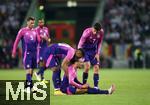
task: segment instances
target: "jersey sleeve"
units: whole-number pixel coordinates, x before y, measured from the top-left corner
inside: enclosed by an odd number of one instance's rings
[[[74,86],[78,88],[82,88],[82,85],[76,82],[75,81],[76,77],[73,71],[75,71],[74,68],[70,67],[72,68],[68,68],[69,70],[68,69],[69,75],[69,84]]]
[[[35,30],[37,34],[37,40],[39,44],[41,40],[39,29],[40,28],[36,27]]]
[[[46,26],[47,33],[47,37],[50,38],[50,36],[48,28]]]
[[[101,37],[98,44],[97,54],[100,54],[101,47],[104,35],[104,33],[103,28],[100,33]]]
[[[72,59],[75,53],[75,49],[71,48],[70,48],[67,53],[67,54],[65,58],[66,59],[69,61]]]
[[[36,31],[35,29],[37,36],[36,34],[37,38],[37,63],[39,63],[39,59],[40,47],[41,38],[38,31],[38,28],[36,28]]]
[[[83,33],[80,39],[78,46],[78,48],[82,48],[83,45],[86,40],[86,39],[89,35],[89,30],[86,29]]]
[[[41,39],[37,28],[36,31],[35,29],[37,36],[36,34],[37,38],[38,43],[40,43]]]
[[[14,54],[16,54],[16,50],[20,41],[23,36],[23,30],[22,29],[20,30],[19,31],[17,35],[16,39],[13,46],[12,54],[16,55]]]

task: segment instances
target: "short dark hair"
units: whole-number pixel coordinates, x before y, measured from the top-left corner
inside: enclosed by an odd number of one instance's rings
[[[40,18],[37,20],[44,20],[44,18]]]
[[[78,58],[74,55],[72,59],[70,61],[69,65],[73,64],[78,61],[79,58]],[[81,48],[80,48],[76,50],[80,50],[82,54],[83,58],[85,55],[85,53],[83,49]]]
[[[35,20],[35,18],[31,16],[27,18],[27,21],[34,20]]]
[[[97,22],[97,23],[94,24],[94,29],[96,29],[96,31],[102,30],[101,29],[101,24]]]
[[[80,48],[76,50],[80,50],[82,54],[82,56],[85,56],[85,50],[84,52],[83,48]]]

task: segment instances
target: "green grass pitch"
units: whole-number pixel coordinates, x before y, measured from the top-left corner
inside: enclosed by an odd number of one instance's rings
[[[122,70],[108,69],[102,69],[100,72],[100,78],[99,87],[102,89],[107,89],[113,82],[116,86],[116,90],[114,94],[110,95],[90,95],[86,94],[82,95],[62,96],[54,96],[53,93],[53,85],[49,86],[51,87],[50,91],[51,91],[50,105],[150,105],[150,70],[143,70],[145,69],[140,70],[130,69],[132,70],[126,69]],[[25,70],[18,70],[12,69],[14,70],[0,70],[0,80],[24,80],[25,78]],[[89,77],[88,82],[92,87],[93,85],[93,76],[92,71],[91,69]],[[49,70],[48,69],[45,73],[45,78],[51,80],[51,76],[52,72]],[[78,74],[80,78],[79,78],[81,81],[82,72],[83,71],[79,70]],[[36,78],[34,77],[33,77],[34,79]]]

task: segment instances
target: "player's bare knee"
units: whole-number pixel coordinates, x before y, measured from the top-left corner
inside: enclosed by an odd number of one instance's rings
[[[89,69],[90,71],[90,66],[85,66],[85,68],[84,72],[88,73]]]
[[[27,69],[26,72],[28,74],[32,74],[32,69]]]
[[[89,69],[85,69],[84,72],[87,73],[88,73]]]
[[[90,62],[86,62],[84,66],[86,68],[84,69],[88,71],[90,68],[91,67]]]
[[[94,73],[99,73],[99,66],[98,65],[94,65]]]
[[[39,63],[39,67],[44,67],[44,61],[40,61]]]
[[[50,69],[54,72],[55,72],[60,69],[57,68],[59,67],[54,67]]]

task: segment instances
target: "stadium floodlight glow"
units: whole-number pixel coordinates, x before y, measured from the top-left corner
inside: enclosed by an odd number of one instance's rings
[[[77,2],[75,1],[70,0],[68,1],[67,2],[67,7],[76,7],[77,6]]]
[[[72,1],[67,1],[67,7],[72,7],[73,5]]]
[[[44,8],[43,4],[42,6],[41,4],[39,7],[39,10],[43,10]]]
[[[75,0],[73,3],[74,8],[75,7],[77,6],[77,2]]]

